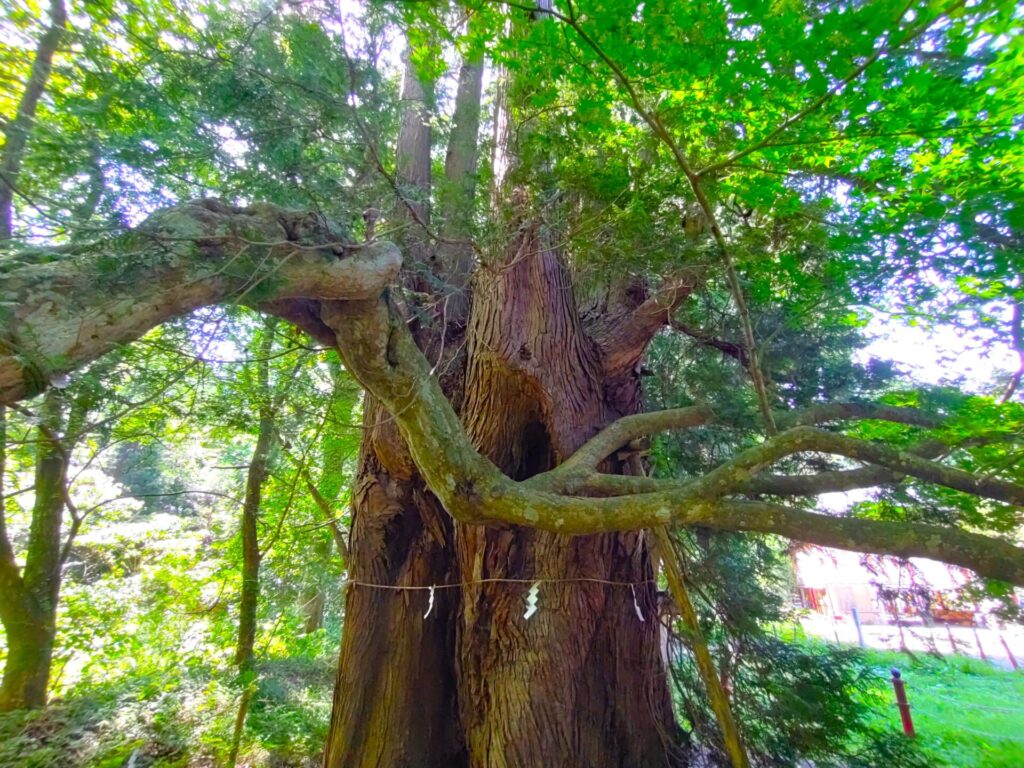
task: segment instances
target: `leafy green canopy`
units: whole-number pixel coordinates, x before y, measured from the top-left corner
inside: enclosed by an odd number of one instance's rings
[[[345,222],[382,195],[384,182],[370,173],[376,158],[367,149],[371,142],[387,166],[395,120],[395,84],[374,66],[384,32],[370,19],[363,42],[346,47],[333,9],[294,7],[278,13],[237,8],[216,0],[184,3],[154,2],[128,8],[109,2],[67,2],[70,21],[35,122],[15,201],[22,227],[16,234],[54,242],[70,235],[95,237],[107,229],[133,224],[157,208],[193,197],[216,196],[244,202],[270,199],[283,206],[318,209]],[[35,10],[24,6],[0,22],[0,58],[9,68],[11,88],[0,93],[0,111],[9,117],[16,109],[20,81],[27,77],[38,23]]]
[[[565,233],[579,273],[597,278],[621,272],[661,273],[684,264],[719,262],[689,186],[668,143],[684,153],[713,204],[746,281],[745,290],[760,316],[788,309],[789,324],[861,322],[850,310],[860,304],[900,309],[926,321],[952,321],[988,331],[987,340],[1013,344],[1007,306],[1019,298],[1022,225],[1020,131],[1022,46],[1017,5],[1010,2],[920,2],[818,3],[577,0],[555,3],[553,13],[527,23],[529,3],[476,2],[466,3],[477,20],[463,46],[484,45],[497,62],[517,75],[514,97],[521,180],[534,184],[546,217]],[[775,322],[769,317],[759,333],[770,357]],[[641,114],[653,116],[666,135],[652,129]],[[411,6],[430,16],[430,3]],[[506,14],[510,14],[515,33],[507,33]]]

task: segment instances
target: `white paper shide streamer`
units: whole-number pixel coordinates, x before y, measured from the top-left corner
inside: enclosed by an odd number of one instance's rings
[[[535,581],[532,585],[526,597],[527,608],[524,614],[524,619],[529,619],[536,613],[539,593],[539,581]]]
[[[637,616],[640,622],[645,622],[645,619],[641,610],[637,597],[634,585],[630,584],[630,588],[632,595],[634,607]]]

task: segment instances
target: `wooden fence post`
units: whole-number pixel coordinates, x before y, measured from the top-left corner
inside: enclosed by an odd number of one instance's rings
[[[891,668],[892,682],[902,722],[904,732],[908,737],[915,738],[915,732],[910,711],[910,706],[907,699],[904,681],[902,680],[900,671],[895,668]]]
[[[864,648],[865,646],[865,642],[862,630],[858,609],[854,606],[852,609],[852,615],[858,637],[859,647]]]
[[[1020,671],[1020,668],[1016,659],[1004,637],[1001,633],[1000,635],[1000,640],[1004,648],[1014,670],[1016,671]]]
[[[972,627],[976,641],[980,657],[983,661],[987,661],[987,656],[984,649],[978,632],[976,627]]]

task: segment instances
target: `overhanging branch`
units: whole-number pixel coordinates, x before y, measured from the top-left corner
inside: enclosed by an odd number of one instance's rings
[[[1024,586],[1024,549],[1002,540],[949,527],[905,522],[880,521],[822,515],[777,504],[743,501],[717,502],[698,524],[721,529],[778,534],[792,539],[835,548],[905,557],[925,557],[965,567],[985,576]]]
[[[649,429],[660,419],[690,425],[706,416],[697,409],[650,415],[650,419],[627,417],[623,425],[611,427],[584,446],[571,473],[554,470],[519,483],[507,477],[474,448],[398,312],[386,302],[325,303],[321,319],[337,332],[337,344],[349,370],[392,414],[425,481],[451,515],[462,523],[484,525],[519,525],[567,534],[586,534],[639,529],[674,524],[772,532],[814,543],[903,556],[921,555],[968,567],[985,576],[1024,584],[1024,550],[1000,540],[947,527],[835,518],[780,506],[722,500],[757,469],[799,451],[824,451],[845,455],[982,495],[1024,500],[1024,488],[999,480],[978,478],[921,458],[803,425],[738,455],[734,460],[693,482],[649,493],[640,488],[627,494],[602,498],[585,497],[564,492],[557,481],[598,476],[589,465],[608,446]],[[617,478],[620,482],[647,481],[643,478]]]
[[[828,453],[847,457],[956,490],[1017,505],[1024,505],[1024,486],[997,478],[980,476],[927,459],[907,451],[900,451],[867,441],[838,434],[812,427],[800,426],[786,431],[760,445],[742,452],[733,459],[696,481],[713,497],[735,492],[750,479],[751,474],[787,456],[807,451]]]
[[[111,241],[80,248],[36,264],[11,261],[0,265],[0,405],[44,391],[54,376],[77,369],[121,343],[132,341],[154,326],[203,306],[226,302],[256,304],[295,298],[309,300],[375,298],[397,275],[402,259],[397,247],[383,241],[359,246],[344,243],[320,216],[262,204],[239,208],[209,199],[161,210],[133,232]]]
[[[205,304],[235,300],[258,305],[285,299],[303,300],[306,318],[322,332],[329,328],[350,372],[390,411],[425,481],[454,518],[474,525],[518,525],[571,534],[635,530],[673,524],[771,532],[821,544],[889,554],[926,556],[969,567],[982,575],[1024,584],[1024,550],[1000,540],[947,527],[834,518],[779,506],[722,499],[743,491],[759,471],[782,458],[805,451],[832,453],[965,492],[1024,505],[1024,487],[995,478],[979,477],[916,455],[806,425],[845,419],[877,418],[919,426],[935,426],[935,420],[912,410],[856,404],[820,406],[797,414],[779,414],[777,422],[794,426],[698,479],[670,484],[645,478],[614,478],[594,472],[599,461],[639,435],[709,423],[712,415],[702,407],[627,417],[601,432],[560,467],[522,482],[514,482],[476,451],[398,311],[380,293],[395,277],[401,263],[397,248],[384,242],[356,249],[334,242],[320,219],[268,206],[236,208],[207,200],[166,210],[114,247],[84,249],[52,263],[7,267],[3,286],[4,346],[0,352],[0,404],[45,387],[49,376],[84,364],[115,344],[136,338],[153,325]],[[582,497],[566,480],[619,486],[604,498]],[[124,264],[110,258],[111,253],[127,254]]]

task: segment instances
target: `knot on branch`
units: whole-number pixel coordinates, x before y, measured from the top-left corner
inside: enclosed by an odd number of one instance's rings
[[[309,251],[322,251],[335,256],[346,256],[356,245],[345,228],[316,212],[288,209],[271,203],[261,202],[246,206],[237,206],[218,199],[206,198],[193,200],[156,212],[137,229],[138,233],[158,240],[171,248],[176,241],[193,241],[213,257],[227,244],[282,248],[288,253],[296,246]]]

